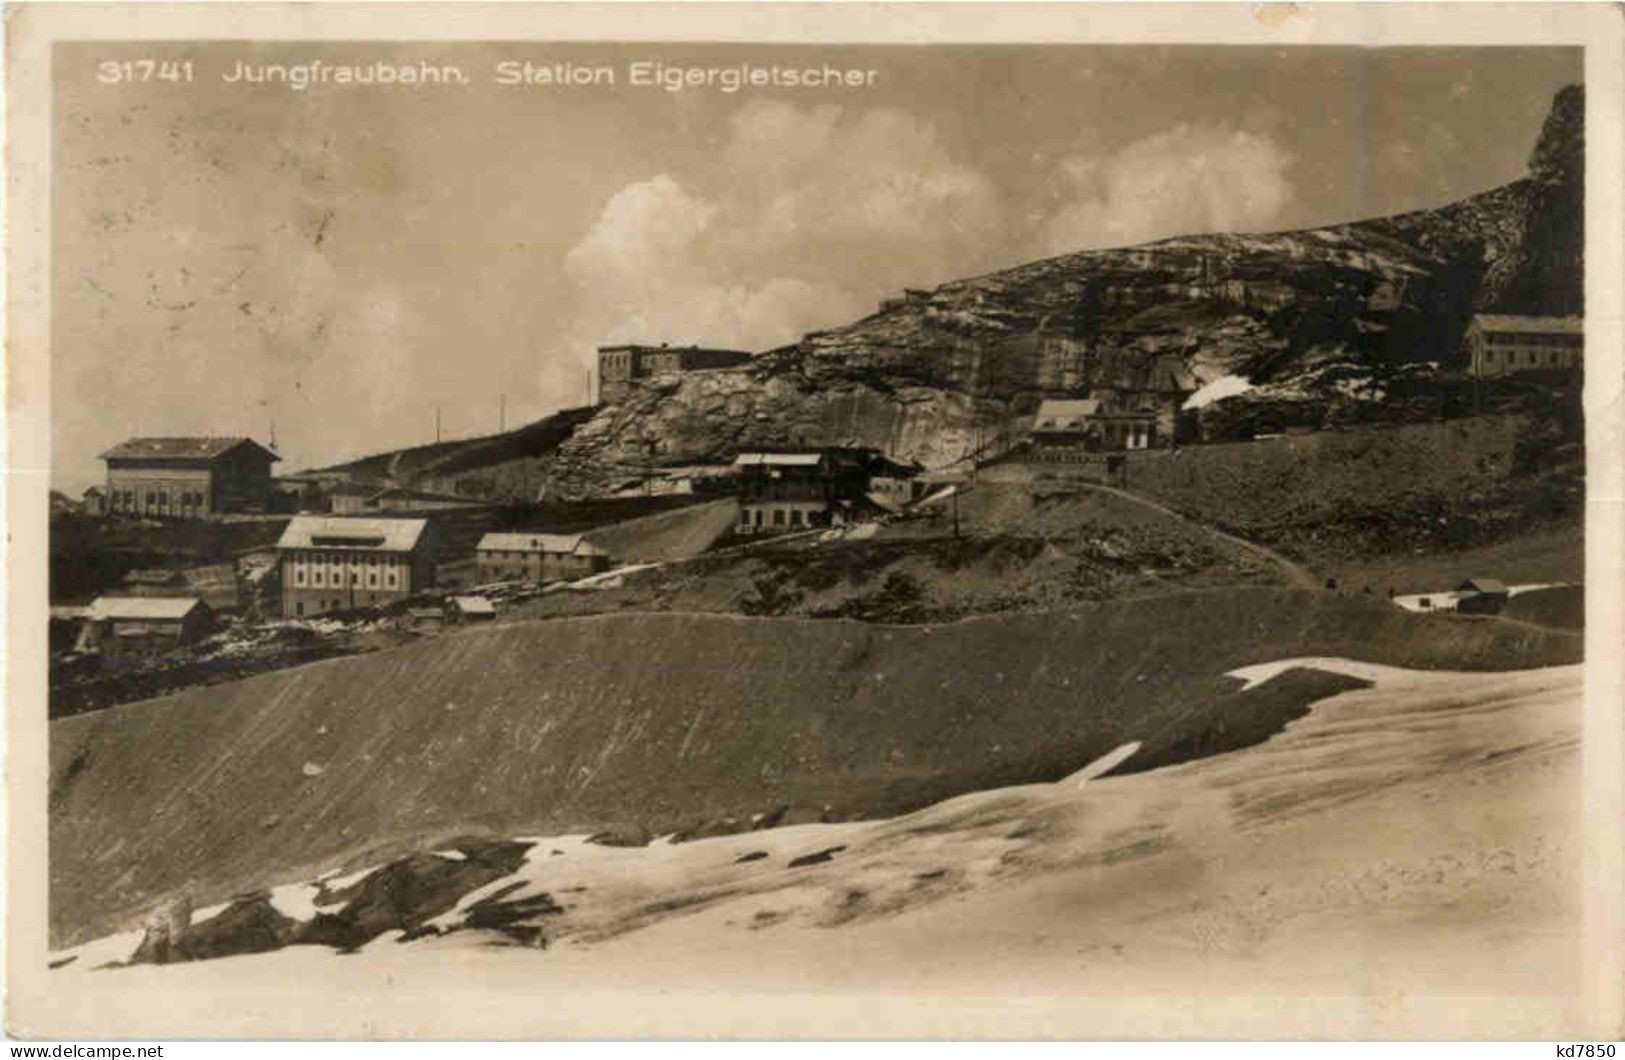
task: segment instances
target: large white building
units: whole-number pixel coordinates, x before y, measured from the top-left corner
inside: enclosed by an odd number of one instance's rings
[[[291,520],[278,543],[283,617],[307,617],[327,612],[382,605],[411,596],[434,584],[435,565],[428,521],[424,519],[300,515]]]

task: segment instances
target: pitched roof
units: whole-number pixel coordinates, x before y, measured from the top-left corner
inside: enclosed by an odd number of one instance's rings
[[[247,437],[147,437],[130,439],[100,454],[99,459],[127,459],[154,458],[211,461],[242,445],[251,445],[267,454],[275,461],[282,459],[272,451]]]
[[[1047,399],[1041,402],[1033,424],[1035,429],[1063,429],[1081,428],[1089,418],[1098,414],[1100,409],[1099,398],[1069,400],[1063,399]]]
[[[584,534],[570,534],[493,532],[483,535],[477,546],[477,551],[511,551],[590,556],[607,556],[609,552],[587,540]]]
[[[197,608],[205,606],[201,600],[195,597],[159,596],[104,596],[98,598],[91,604],[86,616],[90,621],[115,620],[181,620]]]
[[[1460,584],[1457,591],[1472,591],[1497,594],[1509,592],[1508,587],[1498,579],[1486,578],[1472,578]]]
[[[279,549],[302,548],[350,548],[378,552],[409,552],[417,547],[428,524],[427,520],[375,517],[321,516],[299,515],[290,521],[277,544]]]
[[[1583,334],[1584,327],[1583,318],[1575,316],[1559,317],[1494,314],[1476,314],[1473,319],[1485,331],[1552,334],[1556,333]]]

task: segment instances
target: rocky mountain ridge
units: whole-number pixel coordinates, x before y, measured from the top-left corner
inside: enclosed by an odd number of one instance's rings
[[[1001,451],[1011,445],[1043,395],[1108,385],[1122,371],[1172,353],[1203,384],[1230,375],[1244,376],[1258,389],[1216,402],[1201,413],[1219,431],[1243,409],[1261,402],[1292,406],[1289,420],[1409,418],[1398,396],[1428,387],[1435,371],[1460,365],[1462,332],[1474,311],[1578,314],[1582,298],[1583,89],[1572,85],[1559,93],[1532,156],[1530,177],[1438,209],[1295,232],[1187,236],[1136,247],[1078,252],[906,294],[855,322],[761,354],[746,368],[647,379],[578,428],[548,462],[546,477],[566,492],[590,494],[653,465],[723,461],[741,447],[777,444],[866,444],[933,468]]]

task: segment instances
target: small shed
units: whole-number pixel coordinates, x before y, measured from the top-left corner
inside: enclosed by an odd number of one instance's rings
[[[493,621],[496,616],[495,604],[489,599],[483,596],[468,595],[452,597],[453,613],[458,621],[467,622],[476,622]]]
[[[407,623],[411,628],[419,630],[437,630],[443,628],[446,622],[446,614],[441,608],[429,606],[422,606],[409,608],[406,613]]]
[[[79,646],[80,650],[95,650],[107,655],[151,654],[196,642],[218,628],[213,613],[205,602],[195,597],[171,596],[103,596],[93,602],[87,612]]]
[[[1506,585],[1497,579],[1485,578],[1473,578],[1465,581],[1457,587],[1458,599],[1456,607],[1459,613],[1476,614],[1498,614],[1505,605],[1510,596],[1510,591]]]

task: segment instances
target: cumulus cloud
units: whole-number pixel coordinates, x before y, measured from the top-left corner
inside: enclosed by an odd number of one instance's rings
[[[1183,125],[1138,141],[1102,159],[1082,154],[1066,157],[1058,168],[1063,200],[1040,227],[1038,242],[1042,251],[1054,253],[1134,244],[1178,235],[1222,231],[1257,231],[1278,224],[1292,200],[1292,189],[1287,173],[1292,156],[1268,137],[1232,128]]]
[[[847,322],[892,288],[949,278],[980,252],[1000,226],[1000,198],[986,176],[953,158],[933,126],[899,111],[880,108],[854,112],[834,105],[800,107],[781,102],[751,101],[732,116],[712,170],[679,176],[663,174],[626,186],[610,198],[590,228],[565,257],[565,273],[578,290],[580,310],[573,329],[585,345],[617,341],[697,342],[759,349],[792,341],[810,329]]]

